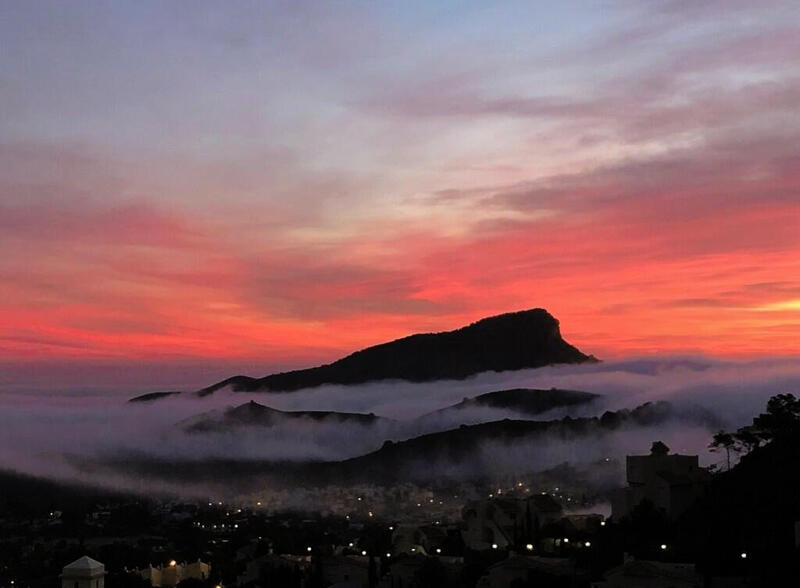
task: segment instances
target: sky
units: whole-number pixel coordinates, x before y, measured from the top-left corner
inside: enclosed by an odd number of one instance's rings
[[[446,330],[499,313],[543,306],[559,319],[565,339],[600,358],[697,353],[730,358],[796,355],[800,331],[800,16],[795,2],[621,0],[553,3],[505,2],[2,2],[0,9],[0,386],[159,386],[208,383],[237,371],[254,375],[326,361],[368,345],[416,332]]]

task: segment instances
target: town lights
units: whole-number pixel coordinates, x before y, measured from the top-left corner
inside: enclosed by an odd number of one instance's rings
[[[661,543],[660,548],[662,551],[667,549],[667,545],[666,544],[662,544]]]
[[[439,554],[441,553],[441,548],[436,548],[436,553]]]
[[[311,552],[312,551],[312,547],[310,546],[308,547],[307,548],[307,552]]]
[[[586,541],[584,545],[588,548],[589,547],[591,547],[591,542],[587,541]]]
[[[348,545],[350,548],[354,547],[354,543],[352,542],[351,541]]]
[[[534,548],[533,544],[528,543],[526,546],[526,548],[528,551],[532,551]]]
[[[177,563],[174,559],[170,561],[169,564],[170,567],[175,567]]]
[[[601,521],[600,524],[600,526],[604,526],[606,525],[606,521]]]
[[[368,553],[364,550],[362,550],[361,554],[362,556],[366,556],[367,554]]]
[[[491,549],[497,549],[498,547],[499,546],[495,543],[493,543],[491,547],[493,548]]]
[[[740,555],[740,558],[743,559],[747,559],[748,555],[746,552],[742,552]]]
[[[569,538],[563,538],[563,543],[569,543]]]
[[[386,554],[386,558],[390,558],[391,556],[391,554],[387,552]]]

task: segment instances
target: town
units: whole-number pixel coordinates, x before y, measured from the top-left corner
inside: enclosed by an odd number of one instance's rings
[[[106,497],[100,502],[68,496],[61,505],[56,492],[21,504],[6,502],[0,520],[0,587],[7,588],[91,588],[265,588],[276,586],[311,588],[409,588],[433,586],[501,587],[750,586],[796,573],[800,528],[796,509],[798,401],[788,394],[771,400],[766,413],[757,416],[752,427],[714,437],[714,448],[742,454],[738,465],[717,472],[699,466],[697,455],[676,455],[661,441],[654,441],[648,451],[625,457],[625,485],[602,495],[589,495],[578,487],[542,486],[536,477],[461,485],[457,488],[426,488],[408,484],[389,487],[367,486],[297,490],[296,500],[327,504],[327,509],[285,509],[286,496],[264,492],[237,503],[211,499],[202,502]],[[757,433],[763,441],[746,448],[737,443]],[[732,504],[745,509],[747,499],[755,506],[732,515]],[[762,489],[763,498],[751,492],[754,482]],[[795,467],[779,467],[783,460],[791,460]]]

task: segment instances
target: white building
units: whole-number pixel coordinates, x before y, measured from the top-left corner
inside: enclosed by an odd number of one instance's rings
[[[198,559],[196,562],[186,563],[182,562],[178,563],[174,561],[170,562],[168,566],[158,566],[154,567],[151,565],[145,568],[136,571],[142,578],[150,582],[154,588],[172,588],[185,579],[193,579],[204,580],[209,577],[211,568],[209,564],[202,562]]]
[[[61,583],[62,588],[104,588],[105,568],[103,564],[87,556],[84,556],[62,568]]]

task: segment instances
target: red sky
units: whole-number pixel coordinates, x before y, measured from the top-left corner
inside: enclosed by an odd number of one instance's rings
[[[310,5],[257,7],[236,3],[181,12],[159,3],[86,12],[78,7],[4,6],[0,33],[8,44],[2,55],[0,147],[0,364],[61,362],[228,362],[232,365],[289,366],[328,360],[360,347],[414,332],[451,329],[490,314],[543,306],[560,319],[566,339],[600,358],[647,353],[706,353],[728,357],[797,354],[800,320],[800,19],[789,3],[619,2],[603,7],[578,3],[554,10],[510,3],[493,7],[342,4],[337,10]]]

